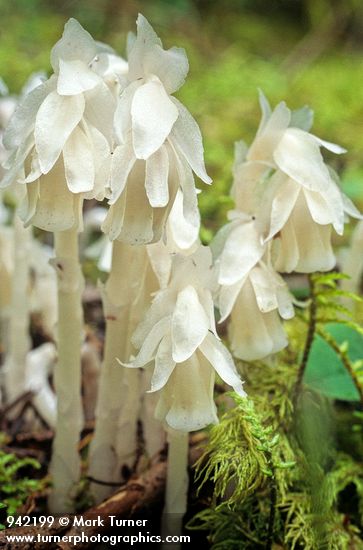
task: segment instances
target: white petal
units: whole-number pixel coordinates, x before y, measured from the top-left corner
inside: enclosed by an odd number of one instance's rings
[[[91,191],[94,186],[94,181],[95,175],[92,145],[87,137],[78,125],[72,133],[66,142],[63,149],[63,156],[65,171],[65,175],[68,187],[71,192],[76,193]]]
[[[307,132],[310,130],[313,124],[314,115],[314,111],[307,106],[302,107],[302,108],[292,111],[290,125],[290,127],[296,127]]]
[[[324,163],[319,147],[319,142],[314,136],[295,128],[289,128],[276,149],[274,157],[279,167],[293,179],[308,190],[319,192],[325,199],[334,217],[334,227],[340,235],[343,231],[344,217],[342,199],[341,194],[328,168]]]
[[[177,147],[185,157],[189,165],[198,177],[208,184],[212,182],[211,178],[207,175],[204,162],[204,152],[201,133],[198,125],[189,112],[176,98],[172,97],[171,99],[177,107],[179,114],[177,120],[172,129],[172,141],[176,143]]]
[[[127,33],[126,44],[126,49],[127,59],[131,58],[130,57],[131,52],[136,40],[136,35],[134,32],[130,31]]]
[[[35,143],[40,165],[42,169],[43,173],[48,173],[58,158],[66,141],[81,119],[83,114],[85,103],[82,95],[76,96],[61,96],[55,91],[49,94],[42,104],[37,114],[35,126]]]
[[[112,145],[113,131],[112,133],[113,123],[113,119],[116,105],[113,96],[108,87],[105,83],[102,82],[92,89],[85,93],[85,107],[84,116],[88,122],[100,132],[102,133],[110,145]]]
[[[213,238],[209,246],[213,257],[214,261],[216,261],[220,255],[221,255],[227,239],[232,230],[240,224],[240,220],[234,220],[233,222],[227,223],[221,227]]]
[[[261,111],[261,115],[262,113],[260,124],[257,132],[257,136],[261,134],[267,123],[272,113],[270,105],[266,97],[263,92],[259,88],[259,100]]]
[[[240,359],[247,361],[261,359],[280,349],[286,345],[287,341],[276,311],[263,313],[259,310],[251,283],[248,279],[246,283],[238,297],[237,301],[231,315],[231,320],[229,326],[229,336],[231,343],[231,348],[234,355]],[[269,321],[271,317],[275,320],[273,327]]]
[[[80,195],[75,195],[68,190],[64,174],[63,162],[59,160],[51,171],[39,179],[39,195],[34,216],[31,218],[31,223],[35,226],[46,231],[63,231],[77,226],[79,221],[78,218],[78,210]]]
[[[173,359],[178,363],[182,362],[189,358],[199,346],[206,336],[210,327],[209,319],[205,311],[200,303],[198,295],[194,287],[189,285],[178,293],[176,304],[172,317],[172,333]]]
[[[271,175],[273,166],[271,162],[259,161],[246,161],[236,167],[234,171],[234,181],[231,190],[231,195],[235,202],[236,208],[240,216],[244,214],[249,216],[254,215],[260,211],[265,212],[263,208],[263,203],[266,199],[265,195],[270,196],[273,179],[276,179],[276,173]],[[263,183],[268,181],[267,189]],[[270,211],[267,207],[266,211]],[[261,217],[261,212],[258,216]]]
[[[163,338],[160,343],[155,359],[155,365],[151,381],[151,385],[150,392],[154,392],[160,390],[167,382],[175,367],[175,362],[172,357],[171,340],[171,336],[168,332]]]
[[[249,273],[249,278],[256,298],[257,304],[261,312],[264,313],[277,309],[278,305],[274,280],[269,275],[268,271],[260,267],[256,267]]]
[[[234,156],[233,173],[235,176],[237,169],[238,171],[238,167],[246,161],[246,156],[248,152],[248,148],[247,143],[242,140],[240,140],[234,143]]]
[[[109,189],[108,184],[110,180],[111,162],[112,157],[108,141],[101,132],[94,127],[84,121],[83,127],[87,130],[87,134],[92,146],[93,161],[95,170],[95,180],[94,187],[91,192],[85,194],[85,199],[90,199],[103,200],[107,194],[109,197]]]
[[[132,81],[145,76],[144,67],[144,60],[146,52],[156,44],[162,46],[161,41],[151,26],[143,15],[139,14],[137,21],[137,34],[136,39],[129,40],[128,45],[129,79]]]
[[[20,93],[21,97],[24,97],[30,93],[39,86],[43,84],[47,81],[47,76],[45,72],[43,71],[39,71],[31,74],[29,78],[27,80],[22,88]]]
[[[203,429],[210,424],[214,424],[218,423],[218,418],[213,396],[215,373],[204,357],[200,354],[194,354],[189,360],[176,366],[169,380],[167,385],[163,390],[156,408],[155,413],[156,418],[164,422],[173,429],[186,432]]]
[[[97,52],[97,46],[90,34],[81,26],[77,20],[71,18],[65,25],[63,34],[61,39],[56,43],[51,52],[51,63],[55,73],[57,73],[60,59],[70,61],[79,59],[88,64],[93,59]]]
[[[164,317],[154,325],[149,333],[146,337],[139,352],[134,360],[127,366],[134,367],[141,367],[145,365],[154,359],[156,351],[161,341],[170,328],[170,324],[171,320],[170,317]]]
[[[308,273],[316,271],[328,271],[334,268],[336,261],[332,250],[331,239],[331,225],[319,225],[314,223],[308,212],[307,206],[304,198],[302,196],[298,201],[292,217],[295,234],[297,238],[299,253],[299,261],[295,269],[296,271]]]
[[[213,334],[208,333],[205,339],[199,347],[200,350],[206,358],[209,361],[223,381],[233,387],[234,391],[242,396],[246,395],[243,389],[243,383],[238,374],[231,355],[225,346]]]
[[[132,123],[131,116],[131,107],[135,92],[140,86],[140,82],[136,81],[127,86],[123,92],[118,100],[114,116],[114,128],[115,134],[119,144],[124,143],[127,139],[128,132],[131,130]]]
[[[211,290],[207,288],[202,288],[198,290],[199,300],[204,310],[209,318],[209,329],[218,337],[216,326],[215,319],[214,303]]]
[[[276,107],[266,122],[261,133],[257,135],[248,152],[247,160],[252,161],[262,160],[271,162],[272,158],[273,152],[279,142],[283,136],[290,122],[291,112],[287,107],[285,103],[281,101]]]
[[[218,323],[222,323],[230,314],[233,308],[239,294],[246,280],[247,276],[246,274],[242,279],[235,284],[221,287],[218,297],[218,305],[221,317]]]
[[[108,235],[110,240],[118,238],[123,226],[125,213],[126,203],[126,195],[124,194],[117,200],[115,204],[111,205],[109,209],[106,217],[101,227],[102,231]]]
[[[219,283],[225,285],[232,285],[243,278],[261,258],[264,254],[265,248],[261,243],[261,238],[256,229],[254,222],[242,223],[232,230],[227,238],[223,251],[220,257]]]
[[[332,250],[331,239],[331,225],[318,225],[312,219],[306,203],[304,195],[300,195],[289,221],[281,232],[281,247],[280,254],[275,266],[278,271],[295,271],[308,273],[316,271],[328,271],[334,268],[336,261]]]
[[[26,194],[25,196],[19,205],[18,210],[19,216],[23,222],[25,227],[29,226],[35,213],[39,196],[39,181],[35,181],[26,185]]]
[[[307,205],[310,212],[311,216],[316,223],[323,225],[333,223],[334,219],[332,215],[331,211],[323,195],[315,191],[310,191],[304,188],[304,194]]]
[[[152,269],[158,281],[160,289],[164,289],[167,287],[170,276],[171,267],[172,263],[172,255],[162,241],[157,242],[147,246],[147,251]]]
[[[278,352],[285,348],[288,344],[288,340],[283,327],[283,325],[276,311],[265,314],[265,324],[272,338],[273,345],[270,354],[273,354]]]
[[[145,183],[146,193],[152,207],[162,207],[168,204],[169,198],[168,178],[169,168],[169,159],[167,150],[163,146],[146,160],[146,166]]]
[[[121,76],[122,77],[126,76],[128,72],[128,64],[126,60],[121,57],[117,55],[112,51],[103,51],[97,54],[90,66],[91,68],[107,82],[111,82]]]
[[[154,237],[153,228],[153,210],[147,198],[144,184],[145,174],[144,163],[138,160],[130,173],[124,194],[126,195],[126,206],[122,229],[118,238],[121,240],[130,244],[146,244],[152,242]]]
[[[179,183],[182,190],[183,206],[183,215],[187,222],[197,229],[199,234],[200,224],[200,214],[198,206],[197,195],[193,174],[185,159],[179,155],[173,147],[173,156],[170,160],[176,164],[177,171],[179,178]]]
[[[27,95],[25,97],[18,105],[4,133],[3,140],[4,146],[8,149],[14,149],[20,146],[20,145],[33,129],[37,112],[41,105],[53,86],[53,80],[48,80],[48,81],[40,85]]]
[[[321,139],[316,136],[313,136],[318,143],[325,148],[332,152],[336,154],[343,154],[347,152],[348,151],[344,148],[338,145]]]
[[[265,240],[265,242],[273,238],[284,226],[289,218],[298,198],[300,191],[300,186],[290,179],[286,179],[284,183],[278,188],[272,202],[270,220],[269,233]]]
[[[323,192],[329,188],[331,180],[328,169],[324,163],[317,140],[308,133],[296,128],[288,128],[276,148],[274,154],[274,160],[280,169],[301,185],[311,190]]]
[[[132,336],[132,343],[136,348],[140,348],[147,335],[152,329],[152,327],[164,317],[172,314],[174,307],[174,299],[170,290],[158,292],[154,299],[152,304],[148,310]]]
[[[184,217],[183,206],[183,192],[179,189],[175,200],[169,215],[168,222],[168,230],[170,230],[172,240],[178,249],[187,250],[191,248],[197,241],[199,233],[199,225],[196,227],[188,222]],[[169,234],[167,238],[169,239]],[[168,241],[167,240],[169,246],[169,240]]]
[[[28,156],[30,155],[32,150],[34,146],[34,140],[32,135],[29,135],[21,144],[18,149],[14,150],[7,160],[11,162],[9,169],[6,170],[4,176],[0,182],[0,188],[4,188],[7,187],[16,181],[22,181],[25,175],[24,170]]]
[[[294,318],[295,312],[292,300],[292,296],[289,291],[288,287],[282,279],[283,284],[277,288],[278,309],[280,316],[284,319],[289,319]]]
[[[344,207],[344,211],[350,216],[357,219],[363,219],[363,216],[359,211],[354,204],[349,198],[349,197],[342,193],[342,198]]]
[[[65,61],[62,59],[59,60],[59,71],[57,83],[57,92],[61,95],[76,95],[92,89],[102,82],[100,77],[95,73],[83,62],[77,59],[72,61]]]
[[[25,178],[23,179],[18,179],[19,184],[20,183],[29,183],[33,182],[39,178],[42,174],[41,168],[39,162],[38,156],[36,154],[34,148],[33,151],[31,155],[31,160],[30,169],[29,171],[27,170],[28,166],[27,167],[28,162],[25,163],[25,167],[26,169],[25,174]]]
[[[165,51],[160,45],[155,44],[146,51],[145,54],[143,66],[146,74],[156,75],[160,80],[169,94],[173,93],[179,89],[183,84],[189,69],[189,63],[184,49],[175,47]]]
[[[173,126],[178,117],[178,110],[170,99],[162,85],[159,81],[150,81],[137,89],[134,95],[131,109],[134,149],[137,158],[146,159],[156,151],[164,142],[170,133]]]
[[[124,190],[130,173],[136,161],[131,142],[129,141],[124,144],[119,146],[114,150],[111,161],[110,178],[110,187],[112,195],[109,203],[114,204],[118,199]]]
[[[273,262],[275,269],[280,272],[290,273],[295,270],[299,260],[299,252],[297,239],[292,221],[289,219],[280,233],[279,238],[272,242],[273,253],[277,253],[276,258]]]

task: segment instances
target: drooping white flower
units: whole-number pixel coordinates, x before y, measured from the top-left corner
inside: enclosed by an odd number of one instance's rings
[[[114,96],[101,75],[91,68],[100,47],[75,19],[70,19],[65,26],[63,35],[51,51],[51,61],[54,73],[48,80],[27,94],[16,110],[5,132],[4,145],[10,152],[6,165],[8,170],[0,185],[5,187],[15,181],[25,184],[26,195],[21,208],[21,216],[26,225],[32,224],[49,231],[60,231],[81,226],[80,214],[83,198],[103,198],[105,194],[105,181],[107,181],[112,141],[112,124],[115,106]]]
[[[140,351],[129,366],[134,367],[142,367],[154,361],[154,367],[150,391],[160,391],[160,398],[156,415],[174,429],[186,431],[196,430],[216,420],[216,413],[213,398],[213,389],[215,372],[240,395],[244,395],[242,384],[230,354],[217,336],[215,325],[212,292],[215,285],[210,249],[201,246],[195,253],[189,256],[175,255],[168,287],[159,291],[145,317],[136,330],[133,336],[133,343]]]
[[[266,98],[261,94],[262,119],[255,139],[249,149],[245,148],[235,169],[235,181],[233,190],[238,209],[256,216],[259,228],[266,241],[273,239],[278,242],[274,244],[276,260],[275,267],[280,271],[312,272],[318,270],[324,271],[334,268],[335,259],[330,242],[331,229],[334,228],[338,234],[342,234],[346,214],[359,218],[361,216],[350,200],[340,190],[337,184],[337,178],[324,162],[320,150],[322,146],[337,154],[345,152],[340,146],[324,141],[309,133],[312,120],[312,113],[307,107],[292,113],[282,101],[272,113]]]
[[[238,218],[234,212],[235,219],[222,229],[216,237],[212,247],[216,260],[216,266],[218,273],[218,282],[220,286],[217,297],[217,303],[221,316],[220,322],[231,316],[228,328],[231,347],[234,356],[244,360],[251,360],[260,359],[278,351],[285,347],[287,343],[280,316],[284,319],[290,319],[294,314],[291,297],[284,281],[264,260],[268,257],[268,245],[262,243],[256,222],[241,213]]]
[[[130,45],[128,57],[129,68],[128,77],[129,83],[121,95],[116,110],[114,124],[117,143],[112,156],[110,183],[111,193],[110,210],[104,225],[104,231],[113,239],[117,238],[133,244],[156,242],[161,238],[166,219],[172,206],[179,187],[183,195],[183,211],[185,219],[194,227],[199,228],[199,218],[193,172],[207,183],[211,182],[204,165],[202,139],[198,125],[184,106],[171,95],[183,84],[188,70],[188,62],[184,50],[177,48],[163,50],[161,42],[145,18],[140,14],[137,21],[137,35]]]

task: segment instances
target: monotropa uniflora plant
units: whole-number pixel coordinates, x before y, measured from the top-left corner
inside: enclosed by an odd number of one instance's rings
[[[173,95],[183,84],[189,69],[185,51],[179,48],[166,49],[144,16],[138,15],[136,36],[129,35],[126,61],[106,45],[95,41],[73,18],[65,25],[64,33],[51,52],[52,75],[24,97],[6,129],[3,141],[7,151],[1,187],[16,186],[20,191],[19,216],[26,227],[32,226],[54,233],[55,257],[51,260],[58,279],[58,314],[56,333],[58,359],[54,377],[57,400],[57,416],[51,469],[53,485],[50,507],[55,512],[73,511],[75,491],[80,477],[79,437],[82,426],[80,351],[83,335],[81,299],[83,282],[77,242],[83,226],[83,205],[86,200],[107,201],[109,207],[100,229],[109,241],[106,247],[113,259],[107,263],[108,281],[100,286],[106,321],[105,349],[97,405],[95,430],[89,453],[89,473],[93,498],[98,502],[110,494],[113,485],[123,481],[123,466],[133,467],[136,455],[138,419],[142,419],[147,450],[152,454],[163,442],[165,429],[169,444],[168,473],[163,524],[163,533],[178,534],[187,505],[187,468],[188,434],[219,421],[214,396],[216,375],[242,397],[245,390],[232,356],[249,362],[276,353],[288,344],[282,321],[294,316],[294,303],[282,274],[294,271],[305,273],[331,270],[336,263],[331,244],[332,228],[341,235],[347,215],[361,217],[357,210],[339,188],[337,175],[323,162],[321,146],[339,154],[345,150],[311,135],[312,112],[306,108],[291,112],[283,102],[272,111],[265,97],[260,93],[262,119],[255,139],[250,147],[237,143],[232,194],[236,206],[229,214],[229,222],[220,230],[209,248],[199,242],[200,217],[194,174],[207,184],[212,183],[205,169],[201,132],[194,118]],[[233,356],[217,334],[215,315],[218,308],[220,322],[230,317],[228,333]]]

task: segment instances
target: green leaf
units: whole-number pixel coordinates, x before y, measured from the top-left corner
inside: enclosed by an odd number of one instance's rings
[[[350,375],[345,368],[340,358],[334,351],[320,336],[316,336],[312,348],[304,376],[304,382],[312,388],[331,398],[349,401],[359,401],[359,394]],[[363,355],[363,336],[350,327],[339,323],[334,323],[325,325],[325,329],[336,341],[340,345],[348,344],[348,356],[352,362],[362,359]]]

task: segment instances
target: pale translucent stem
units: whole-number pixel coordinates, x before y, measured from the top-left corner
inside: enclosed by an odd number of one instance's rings
[[[183,517],[186,511],[187,507],[188,477],[188,463],[189,433],[168,429],[168,455],[165,503],[162,520],[162,536],[165,541],[167,536],[181,536]],[[180,546],[180,543],[169,543],[165,542],[161,548],[177,550]]]
[[[103,365],[101,371],[99,392],[96,411],[96,422],[94,435],[90,448],[90,460],[89,475],[96,480],[108,483],[115,483],[123,481],[121,472],[122,466],[122,450],[118,441],[120,416],[126,403],[127,385],[125,378],[125,369],[117,362],[117,358],[127,362],[130,345],[128,341],[129,313],[129,294],[131,290],[127,285],[125,279],[130,268],[130,247],[118,241],[114,241],[113,246],[111,271],[103,293],[104,312],[106,319],[106,333]],[[91,484],[91,492],[96,502],[100,502],[115,490],[112,486],[103,485],[97,482]],[[126,466],[131,466],[135,456],[135,446],[127,448]],[[134,403],[134,407],[138,408],[138,398]],[[134,431],[136,430],[136,421]]]
[[[125,467],[131,468],[135,466],[137,443],[137,423],[139,415],[140,403],[140,377],[141,373],[139,369],[125,369],[124,376],[123,397],[123,401],[118,422],[118,427],[116,444],[117,462],[118,471],[126,474]]]
[[[166,441],[166,434],[162,422],[155,418],[155,409],[160,396],[156,393],[146,393],[146,391],[150,389],[151,383],[152,369],[147,369],[142,372],[142,397],[141,414],[140,419],[143,426],[143,436],[145,444],[145,450],[148,457],[151,458],[163,449]]]
[[[85,420],[86,423],[94,420],[96,407],[101,364],[99,354],[95,346],[89,342],[85,342],[82,348],[82,385],[83,405]]]
[[[12,227],[6,227],[0,226],[0,343],[3,355],[5,357],[9,350],[9,334],[10,328],[11,306],[12,294],[11,296],[12,279],[14,268],[14,246],[15,232]],[[0,388],[5,389],[4,376],[4,369],[0,369],[1,383]],[[0,204],[0,215],[1,213],[1,202]]]
[[[16,213],[14,220],[14,265],[11,294],[11,307],[8,334],[8,351],[4,368],[5,372],[5,383],[7,400],[12,401],[25,391],[25,366],[27,354],[30,348],[29,327],[29,264],[32,235],[32,228],[24,228],[23,224]]]
[[[32,402],[39,415],[43,418],[50,428],[55,429],[57,416],[57,404],[56,397],[49,384],[48,378],[50,372],[54,370],[54,366],[57,356],[57,350],[53,343],[48,342],[34,349],[28,353],[26,360],[26,389],[33,392]]]
[[[58,359],[54,373],[54,382],[57,399],[57,419],[50,471],[52,476],[53,488],[49,502],[50,511],[60,513],[73,511],[72,500],[76,486],[80,477],[80,459],[78,449],[80,433],[83,423],[83,416],[81,394],[81,348],[83,324],[83,317],[81,299],[84,284],[78,256],[78,234],[76,229],[55,233],[55,248],[56,258],[51,262],[56,270],[58,282],[58,320],[57,329]]]

